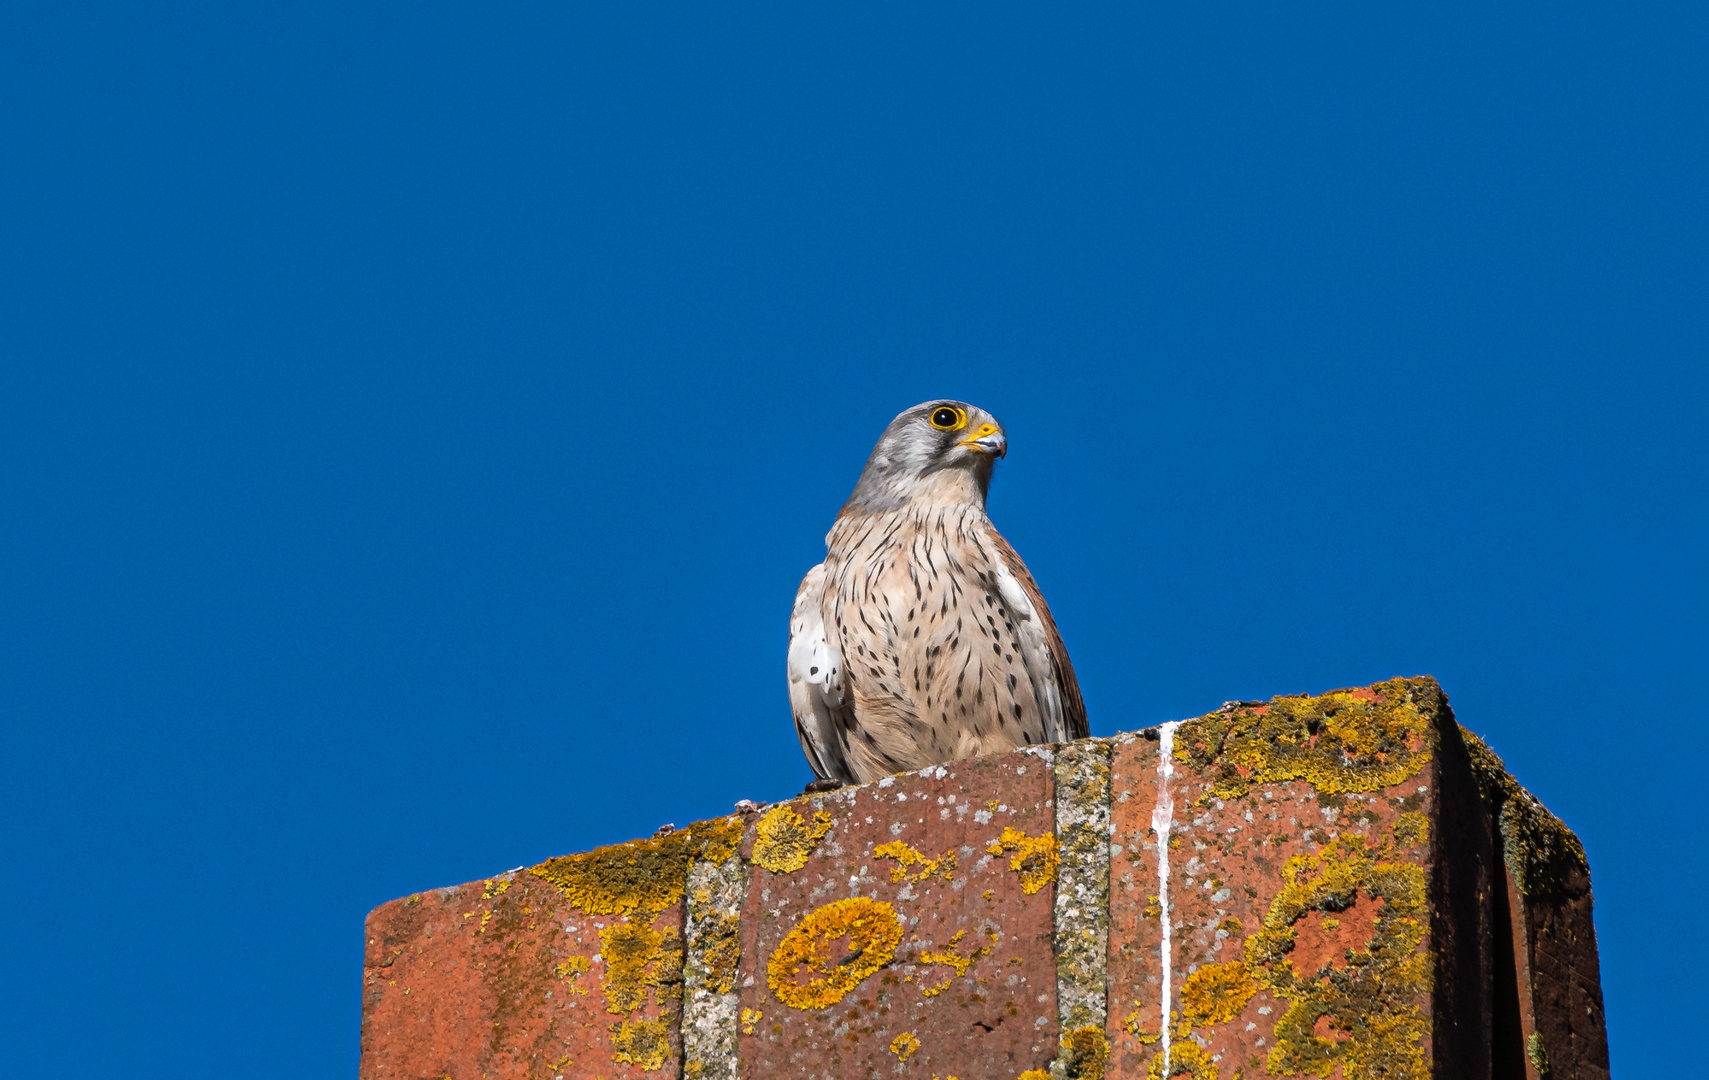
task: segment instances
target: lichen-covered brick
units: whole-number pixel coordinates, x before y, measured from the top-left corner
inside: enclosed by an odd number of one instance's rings
[[[1337,1076],[1351,1080],[1608,1080],[1588,864],[1578,839],[1508,774],[1498,757],[1455,721],[1435,680],[1415,677],[1359,689],[1241,704],[1146,732],[945,765],[763,808],[383,905],[368,917],[361,1069],[362,1079],[699,1080],[869,1080],[1259,1080],[1264,1077]]]
[[[1012,1080],[1026,1070],[1048,1065],[1058,1052],[1056,978],[1051,932],[1056,861],[1051,755],[1039,750],[935,768],[774,808],[758,823],[751,852],[755,867],[742,920],[741,1051],[743,1077],[957,1076],[960,1080]]]

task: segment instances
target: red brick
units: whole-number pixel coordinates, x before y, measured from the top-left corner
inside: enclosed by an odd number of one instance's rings
[[[364,1080],[447,1078],[778,1080],[787,1077],[1013,1080],[1034,1069],[1067,1078],[1149,1079],[1158,1066],[1162,968],[1156,833],[1160,742],[1156,731],[949,765],[777,806],[383,905],[368,917],[361,1074]],[[1435,681],[1409,678],[1352,691],[1234,706],[1178,725],[1170,792],[1171,1044],[1176,1074],[1200,1079],[1312,1074],[1469,1080],[1607,1080],[1607,1059],[1588,872],[1578,840],[1508,775],[1497,757],[1457,726]],[[1360,1061],[1380,1046],[1381,1069]]]
[[[742,920],[745,968],[740,1005],[763,1016],[742,1029],[742,1075],[868,1078],[876,1074],[1013,1078],[1028,1069],[1047,1066],[1058,1050],[1050,879],[1029,894],[1023,874],[1011,868],[1015,852],[991,853],[1008,828],[1033,838],[1053,835],[1051,768],[1047,758],[1020,753],[910,774],[796,804],[805,818],[822,809],[832,826],[801,869],[778,874],[756,866]],[[801,920],[840,900],[857,897],[891,906],[901,937],[892,963],[822,1009],[786,1007],[769,984],[766,961]],[[906,866],[877,852],[900,843],[939,863],[938,872],[919,881],[924,865]],[[976,957],[963,973],[928,958],[952,952]],[[798,974],[776,980],[787,985],[804,981]]]
[[[641,1068],[614,1063],[610,1028],[621,1019],[611,1014],[600,982],[606,966],[598,961],[600,929],[634,921],[675,932],[682,922],[681,901],[652,918],[590,917],[569,906],[557,888],[524,872],[511,872],[486,881],[423,893],[381,906],[368,917],[361,1075],[364,1080],[563,1076],[567,1078],[644,1076]],[[656,1021],[661,1013],[655,994],[635,1017]]]

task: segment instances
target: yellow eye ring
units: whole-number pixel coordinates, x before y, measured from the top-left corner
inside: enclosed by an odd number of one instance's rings
[[[950,431],[958,430],[966,426],[968,420],[966,412],[958,407],[948,406],[940,406],[932,411],[929,416],[929,422],[935,429]]]

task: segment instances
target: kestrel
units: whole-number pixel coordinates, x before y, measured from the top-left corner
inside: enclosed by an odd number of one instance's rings
[[[817,778],[857,784],[895,773],[1034,744],[1080,739],[1089,733],[1085,708],[1067,652],[1033,576],[985,514],[985,500],[995,461],[1007,453],[1005,431],[992,415],[961,401],[933,401],[907,409],[887,426],[826,538],[827,558],[805,574],[794,603],[787,663],[789,694],[800,743]]]

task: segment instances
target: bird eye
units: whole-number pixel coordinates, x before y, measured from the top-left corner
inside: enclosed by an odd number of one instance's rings
[[[940,407],[931,414],[930,419],[932,426],[941,430],[956,430],[966,425],[967,419],[965,412],[959,408],[947,407]]]

